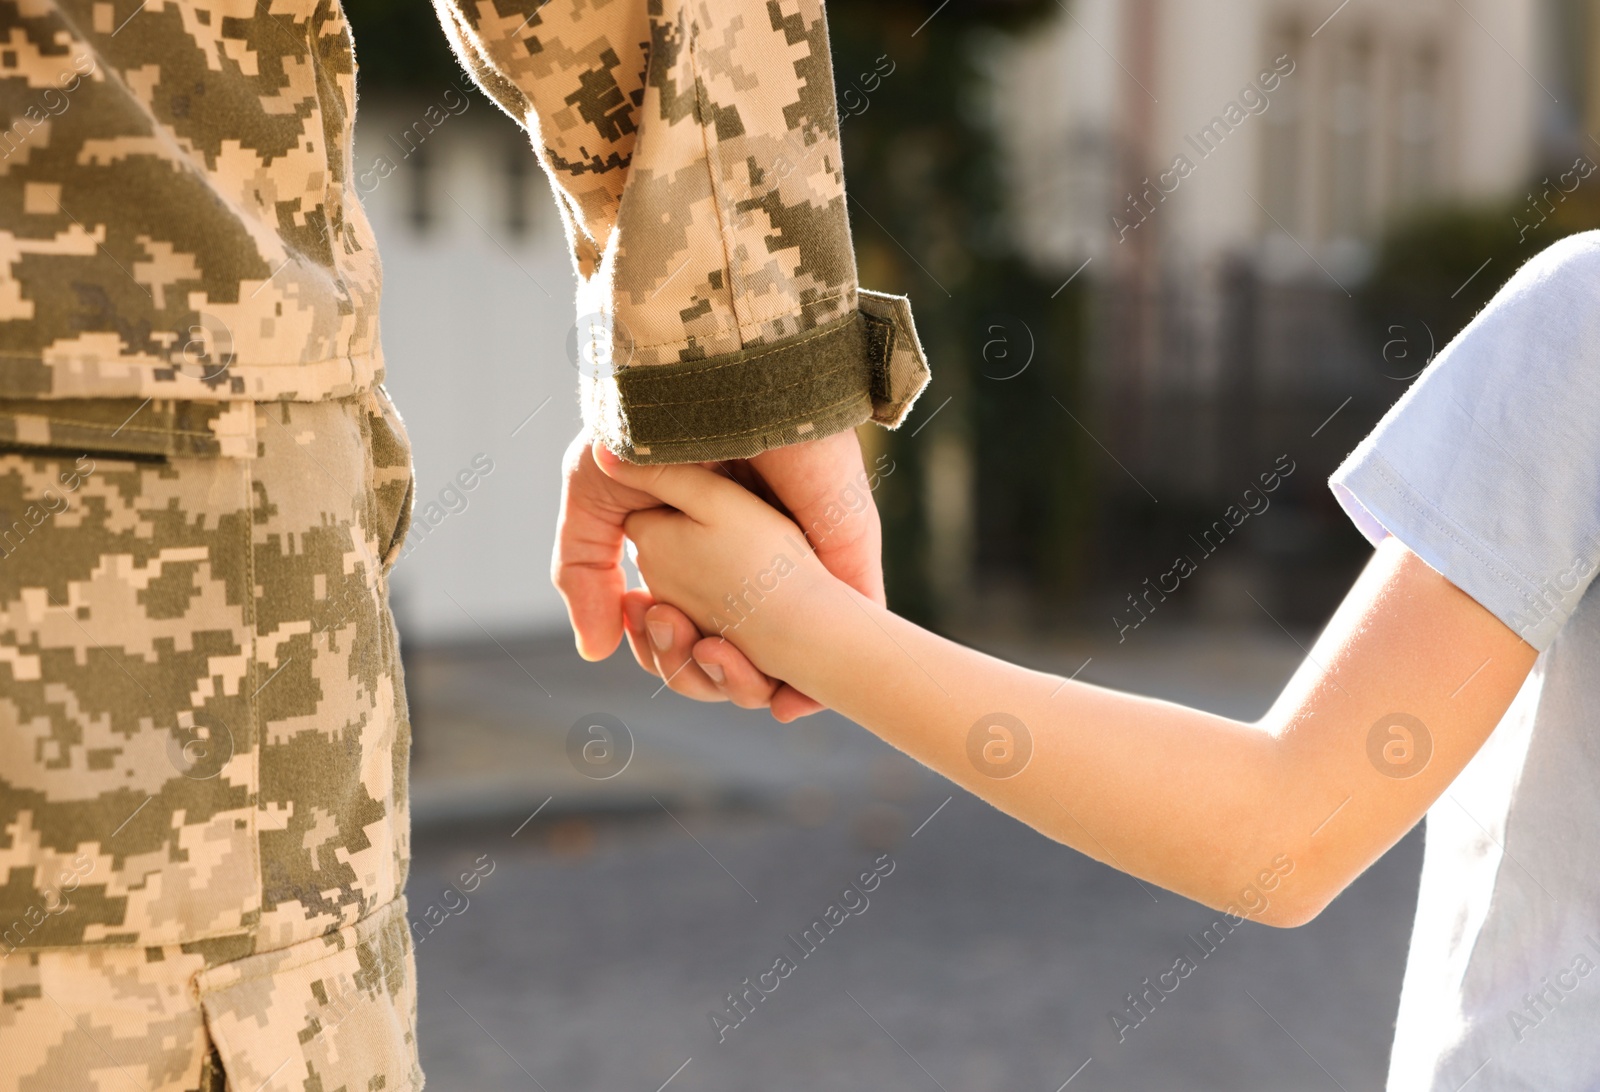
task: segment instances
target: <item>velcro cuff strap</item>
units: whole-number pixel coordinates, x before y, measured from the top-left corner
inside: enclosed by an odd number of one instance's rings
[[[875,404],[887,396],[896,332],[891,322],[856,310],[842,319],[775,346],[758,346],[712,359],[622,369],[615,375],[628,446],[620,455],[637,463],[662,463],[747,458],[766,450],[831,434],[872,419]]]

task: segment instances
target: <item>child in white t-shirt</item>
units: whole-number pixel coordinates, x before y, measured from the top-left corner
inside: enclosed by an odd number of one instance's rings
[[[632,515],[626,525],[652,598],[647,631],[628,624],[636,653],[662,675],[694,671],[707,689],[747,705],[764,704],[781,678],[1034,828],[1097,859],[1233,915],[1283,927],[1306,923],[1428,812],[1426,859],[1390,1070],[1390,1091],[1600,1088],[1600,762],[1594,707],[1600,676],[1600,599],[1586,593],[1600,563],[1600,232],[1568,238],[1527,263],[1429,368],[1331,478],[1337,498],[1378,549],[1271,711],[1252,724],[1024,669],[943,640],[867,600],[822,568],[798,527],[741,486],[702,466],[630,467],[597,447],[596,457],[611,476],[656,495],[667,507]]]

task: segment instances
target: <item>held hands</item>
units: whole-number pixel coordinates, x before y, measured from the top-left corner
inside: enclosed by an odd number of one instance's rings
[[[624,632],[640,665],[680,693],[702,700],[731,700],[746,708],[771,706],[774,717],[784,723],[822,708],[818,703],[761,671],[725,636],[753,648],[752,638],[778,620],[778,602],[799,599],[799,584],[833,575],[882,604],[881,530],[855,435],[848,431],[817,441],[770,451],[732,467],[744,480],[796,514],[803,526],[824,529],[810,544],[795,524],[721,472],[698,466],[634,466],[580,437],[568,448],[563,506],[551,576],[566,600],[581,654],[592,661],[611,654]],[[639,547],[638,561],[650,590],[627,591],[620,563],[624,526]]]
[[[777,596],[781,584],[801,586],[831,579],[796,524],[726,475],[700,465],[634,466],[599,448],[595,459],[608,475],[659,498],[665,506],[634,512],[625,519],[625,533],[637,546],[637,563],[653,598],[673,606],[705,636],[694,658],[701,663],[716,663],[713,650],[738,633],[747,645],[758,643],[761,634],[779,625],[801,595]]]
[[[633,466],[597,446],[595,460],[612,479],[651,494],[668,506],[633,512],[625,519],[624,530],[636,547],[636,561],[649,591],[628,594],[659,601],[644,616],[655,665],[663,677],[692,677],[680,692],[702,698],[701,680],[712,684],[710,700],[728,699],[748,709],[770,705],[780,722],[799,716],[797,699],[811,701],[771,677],[772,661],[760,638],[783,630],[794,609],[819,582],[832,580],[798,526],[722,472],[697,465]],[[637,621],[637,607],[629,603],[629,638],[642,665],[651,664]]]

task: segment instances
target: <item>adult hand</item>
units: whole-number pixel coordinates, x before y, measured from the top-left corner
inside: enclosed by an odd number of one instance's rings
[[[639,665],[680,693],[701,700],[731,700],[745,708],[771,707],[774,718],[786,722],[819,710],[822,706],[780,681],[767,678],[732,645],[718,637],[704,637],[680,610],[653,601],[646,590],[627,591],[622,564],[624,519],[632,512],[663,505],[652,495],[607,477],[595,455],[614,464],[616,458],[581,435],[570,444],[564,459],[562,505],[551,575],[566,603],[580,654],[591,661],[606,658],[616,649],[625,631]],[[826,568],[875,602],[884,603],[881,555],[881,526],[856,435],[848,430],[823,439],[777,449],[728,466],[735,476],[767,493],[795,518]]]

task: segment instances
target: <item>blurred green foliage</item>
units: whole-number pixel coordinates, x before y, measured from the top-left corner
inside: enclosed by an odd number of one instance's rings
[[[434,10],[428,0],[342,0],[352,31],[359,68],[359,90],[404,93],[455,83],[470,86],[447,41]]]
[[[1409,328],[1425,322],[1440,349],[1460,331],[1523,263],[1556,241],[1571,234],[1600,228],[1600,174],[1595,157],[1588,157],[1590,177],[1567,173],[1568,194],[1561,191],[1562,172],[1572,172],[1572,161],[1563,161],[1532,180],[1525,195],[1515,200],[1474,205],[1425,207],[1395,222],[1378,243],[1373,271],[1360,291],[1359,302],[1371,336],[1386,341],[1396,325]]]
[[[993,102],[986,60],[998,45],[1062,9],[1053,2],[930,0],[829,8],[847,188],[861,280],[865,287],[909,294],[934,378],[907,423],[885,441],[897,469],[880,490],[890,599],[898,611],[932,624],[957,600],[933,569],[929,491],[962,486],[960,480],[931,481],[938,448],[969,452],[973,568],[1037,589],[1040,611],[1069,590],[1087,539],[1092,500],[1080,434],[1055,400],[1076,407],[1084,338],[1085,280],[1058,292],[1065,275],[1039,273],[1022,260],[1010,228],[995,121],[1017,105]]]

